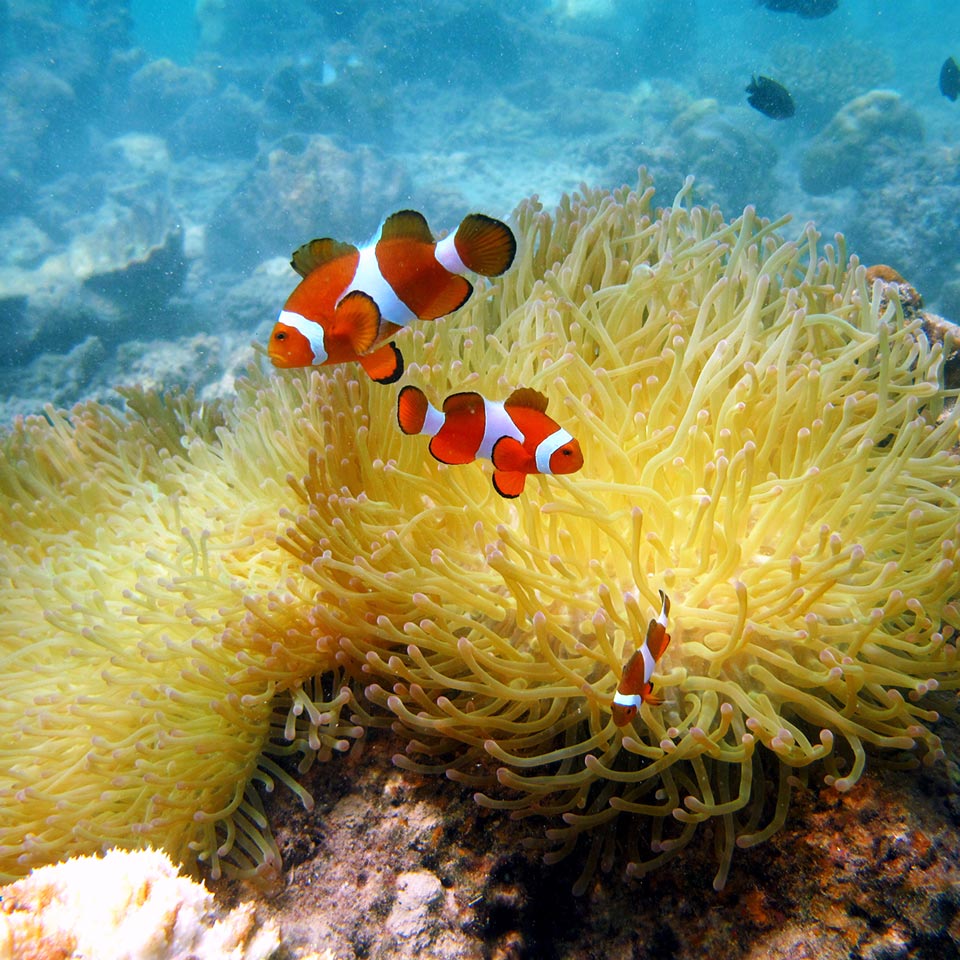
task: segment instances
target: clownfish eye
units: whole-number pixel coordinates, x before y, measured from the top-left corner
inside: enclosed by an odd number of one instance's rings
[[[278,341],[282,341],[286,339],[287,336],[285,332],[279,331],[274,334],[274,339]]]

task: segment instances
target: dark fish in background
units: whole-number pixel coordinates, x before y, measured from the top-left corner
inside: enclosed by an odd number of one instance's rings
[[[753,76],[746,90],[748,94],[748,103],[760,112],[773,119],[785,119],[793,116],[795,111],[794,102],[788,90],[780,83],[763,75],[759,77]]]
[[[774,12],[785,12],[794,13],[803,18],[810,19],[822,18],[830,14],[838,8],[839,0],[757,0],[761,5]]]
[[[948,57],[942,65],[939,78],[939,88],[941,93],[946,97],[952,101],[956,101],[960,90],[960,67],[953,57]]]

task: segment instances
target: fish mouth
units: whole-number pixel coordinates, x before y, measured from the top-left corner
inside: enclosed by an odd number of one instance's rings
[[[279,368],[288,369],[297,366],[295,362],[278,352],[268,349],[268,356],[273,365]]]

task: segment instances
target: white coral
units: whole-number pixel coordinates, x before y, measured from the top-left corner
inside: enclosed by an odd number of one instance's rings
[[[267,960],[280,946],[279,930],[272,921],[258,926],[253,905],[246,902],[227,912],[220,909],[205,886],[179,874],[165,853],[153,850],[131,851],[112,850],[102,857],[81,857],[34,870],[28,877],[0,889],[0,960],[25,956],[71,956],[94,960],[170,960],[187,956],[201,960]]]

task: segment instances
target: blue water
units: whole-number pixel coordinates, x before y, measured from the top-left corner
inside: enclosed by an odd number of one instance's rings
[[[130,3],[0,3],[0,86],[5,104],[0,181],[0,326],[7,334],[0,370],[0,420],[51,397],[57,404],[109,393],[124,378],[225,391],[293,283],[283,259],[314,234],[364,240],[387,213],[406,205],[423,210],[437,230],[450,226],[471,208],[503,217],[530,192],[551,202],[583,181],[611,187],[634,180],[640,163],[652,170],[665,204],[689,173],[697,177],[697,198],[735,216],[749,202],[766,215],[817,221],[827,238],[841,230],[865,262],[889,262],[919,288],[929,307],[960,318],[960,176],[956,175],[960,108],[938,91],[939,68],[948,55],[960,56],[960,6],[943,0],[840,0],[839,9],[819,20],[772,12],[749,0],[559,0],[518,5],[471,2],[275,4],[264,0],[134,0]],[[753,74],[770,76],[791,90],[797,112],[788,120],[769,119],[746,104],[745,88]]]
[[[199,24],[195,14],[195,3],[190,0],[165,0],[161,6],[151,0],[132,0],[130,8],[133,24],[133,38],[153,58],[165,57],[184,65],[190,64],[196,54],[199,37]]]

